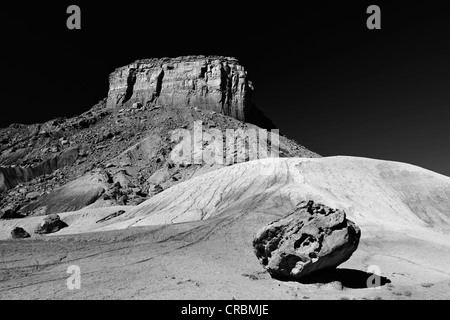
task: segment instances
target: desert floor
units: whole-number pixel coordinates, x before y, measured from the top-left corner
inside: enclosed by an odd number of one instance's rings
[[[195,178],[171,188],[137,207],[89,209],[61,214],[61,218],[71,226],[51,236],[37,236],[23,240],[9,240],[8,233],[13,226],[20,225],[27,229],[38,224],[42,217],[3,221],[0,227],[0,299],[450,299],[450,237],[446,212],[449,195],[449,178],[407,165],[338,157],[333,159],[315,160],[294,159],[277,161],[278,174],[256,175],[251,170],[260,168],[261,163],[237,165]],[[333,273],[319,277],[311,283],[273,280],[262,268],[253,252],[252,239],[256,231],[267,223],[288,212],[298,200],[309,198],[344,208],[361,229],[362,235],[357,251]],[[70,290],[67,285],[68,267],[74,265],[79,266],[81,273],[81,289]],[[371,266],[378,267],[382,277],[379,287],[366,289],[366,281],[374,270]],[[120,209],[125,209],[126,213],[100,227],[95,221]],[[318,171],[327,178],[320,182]],[[221,186],[226,189],[218,193],[217,186]]]

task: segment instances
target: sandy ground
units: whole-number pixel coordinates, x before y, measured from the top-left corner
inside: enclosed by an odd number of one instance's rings
[[[450,237],[449,232],[450,178],[416,167],[399,163],[347,157],[332,157],[320,159],[268,159],[233,166],[180,183],[136,207],[86,209],[60,215],[70,226],[51,236],[37,236],[24,240],[8,240],[8,233],[16,224],[30,231],[42,221],[42,217],[0,222],[0,289],[0,299],[363,299],[450,299]],[[362,231],[361,243],[351,259],[340,266],[336,272],[309,284],[273,280],[258,263],[251,245],[253,236],[259,228],[293,209],[298,202],[308,198],[347,210],[348,217],[359,225]],[[69,290],[65,282],[70,276],[66,269],[72,265],[80,266],[81,273],[81,289]],[[366,288],[368,266],[377,266],[383,277],[379,287],[370,289]],[[104,223],[94,222],[120,209],[126,210],[125,214]]]

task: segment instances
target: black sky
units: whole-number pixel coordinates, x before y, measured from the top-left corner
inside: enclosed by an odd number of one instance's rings
[[[73,116],[88,109],[107,94],[109,73],[116,68],[141,58],[203,54],[234,56],[245,66],[255,87],[254,102],[279,127],[281,132],[322,155],[349,155],[407,162],[450,176],[450,136],[448,132],[450,111],[450,22],[447,8],[440,2],[423,2],[347,1],[319,2],[315,4],[260,2],[243,7],[242,2],[207,3],[193,2],[158,4],[151,1],[108,4],[60,1],[57,5],[34,1],[30,4],[22,3],[3,5],[0,12],[0,29],[2,42],[1,111],[0,127],[14,123],[35,123],[61,116]],[[382,30],[367,30],[366,25],[366,8],[372,4],[380,5],[382,14]],[[66,29],[66,8],[71,4],[79,4],[82,16],[82,30]]]

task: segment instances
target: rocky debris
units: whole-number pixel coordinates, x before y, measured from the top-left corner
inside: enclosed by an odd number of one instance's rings
[[[46,216],[44,220],[44,223],[40,226],[38,226],[34,232],[37,234],[47,234],[54,233],[64,228],[68,227],[68,226],[64,221],[60,220],[60,219],[59,215],[55,214],[51,214],[47,216]]]
[[[6,220],[7,219],[17,219],[25,217],[19,212],[20,208],[20,205],[9,205],[2,210],[4,211],[0,211],[0,219]]]
[[[117,199],[117,203],[120,205],[127,205],[127,204],[129,200],[128,194],[124,193]]]
[[[142,103],[137,102],[132,104],[132,109],[138,109],[142,108]]]
[[[170,178],[170,174],[167,167],[162,169],[154,173],[147,181],[148,182],[155,185],[158,185],[162,183]]]
[[[20,239],[29,238],[30,236],[30,234],[24,230],[25,229],[19,227],[15,227],[11,232],[11,235],[13,239]]]
[[[79,116],[75,117],[71,119],[67,122],[66,126],[75,129],[85,129],[90,127],[96,124],[106,117],[109,113],[108,111],[101,108],[106,102],[105,100],[101,101],[95,106],[90,110],[86,112]]]
[[[120,210],[107,216],[95,222],[97,223],[101,223],[109,220],[119,216],[125,213],[125,210]]]
[[[56,155],[57,159],[64,152],[73,152],[76,159],[74,163],[57,169],[50,173],[38,174],[33,180],[21,182],[10,189],[0,197],[0,210],[11,204],[26,207],[22,214],[43,214],[64,212],[45,209],[44,199],[49,199],[49,194],[54,194],[57,189],[79,178],[85,174],[101,168],[110,173],[112,177],[121,172],[116,180],[124,183],[119,196],[113,196],[115,201],[111,205],[118,203],[123,192],[128,195],[127,205],[139,203],[162,190],[158,189],[154,192],[148,191],[152,185],[160,185],[164,190],[193,176],[203,166],[192,166],[175,163],[172,159],[172,152],[177,143],[170,140],[174,129],[185,127],[192,129],[193,122],[198,120],[205,121],[211,117],[223,133],[227,129],[237,129],[243,127],[240,121],[220,114],[205,113],[201,116],[191,108],[176,108],[164,106],[152,111],[146,110],[143,106],[140,110],[142,117],[147,117],[148,121],[144,130],[136,125],[135,119],[124,116],[124,127],[118,131],[113,121],[108,118],[80,131],[75,131],[68,139],[76,145],[65,148]],[[286,156],[308,157],[317,155],[280,136],[280,148],[286,149]],[[52,157],[45,145],[41,145],[28,154],[38,153],[47,165]],[[26,193],[36,192],[41,194],[40,198],[36,200],[26,199]],[[160,176],[157,181],[146,181],[154,174],[161,171],[167,171],[162,174],[156,174],[154,178]],[[9,166],[6,170],[30,171],[30,167],[24,170],[19,167],[13,169]],[[113,132],[114,136],[105,141],[101,139],[111,137],[106,132]],[[96,141],[101,141],[102,149],[97,149]],[[142,189],[142,193],[136,193],[133,188]],[[71,210],[68,205],[60,210]],[[49,155],[43,155],[42,150],[47,151]],[[18,192],[25,187],[26,192]],[[209,129],[204,126],[205,133]],[[2,158],[9,161],[7,156]],[[170,122],[165,119],[172,118]],[[105,189],[113,187],[109,185]]]
[[[253,240],[254,251],[260,262],[272,277],[280,279],[299,279],[327,269],[332,269],[349,259],[358,246],[360,237],[360,229],[351,221],[347,219],[344,211],[330,208],[324,205],[311,201],[301,203],[295,211],[283,218],[269,224],[258,231]]]
[[[148,195],[139,187],[135,187],[129,176],[124,172],[122,171],[114,176],[112,186],[107,189],[103,195],[103,200],[112,200],[117,205],[136,205],[146,200]],[[126,179],[123,178],[126,176]]]
[[[31,192],[26,195],[26,199],[33,200],[37,199],[41,194],[38,192]]]
[[[121,190],[120,192],[121,186],[119,182],[116,182],[104,192],[103,197],[104,201],[105,200],[117,199],[121,194]]]
[[[113,180],[115,183],[119,183],[120,186],[124,188],[131,188],[134,186],[132,182],[132,178],[125,170],[121,170],[115,174]]]
[[[151,185],[149,189],[149,193],[153,195],[155,195],[160,193],[165,190],[163,188],[163,187],[158,184],[154,184],[156,185]]]

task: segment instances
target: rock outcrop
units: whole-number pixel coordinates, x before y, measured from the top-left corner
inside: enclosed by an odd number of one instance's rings
[[[60,220],[60,217],[56,214],[49,214],[51,215],[46,216],[44,220],[44,223],[35,230],[36,235],[37,234],[47,234],[54,233],[64,228],[68,227],[68,226],[64,221]]]
[[[30,236],[30,234],[24,230],[25,229],[19,227],[15,227],[11,232],[11,237],[14,239],[20,239],[29,238]]]
[[[309,201],[308,203],[303,202],[294,212],[283,218],[264,227],[256,234],[253,243],[255,253],[262,265],[274,278],[285,279],[299,279],[313,274],[319,271],[334,268],[349,259],[358,246],[360,235],[360,229],[352,222],[346,219],[345,211],[330,208],[326,206]]]
[[[213,111],[227,115],[242,121],[251,122],[249,118],[255,114],[251,101],[252,85],[243,66],[234,58],[215,56],[189,56],[185,57],[139,60],[127,66],[115,70],[110,76],[110,83],[107,102],[108,107],[117,107],[125,104],[146,106],[150,104],[167,105],[178,107],[185,107],[190,106]]]
[[[79,152],[78,147],[72,147],[65,150],[56,156],[50,159],[29,167],[22,167],[18,166],[12,167],[0,167],[0,192],[6,191],[16,186],[17,184],[30,181],[37,177],[47,174],[51,174],[56,170],[72,164],[77,160]]]
[[[16,219],[23,218],[23,217],[19,211],[21,207],[19,206],[21,205],[9,205],[1,211],[0,212],[0,219]]]

